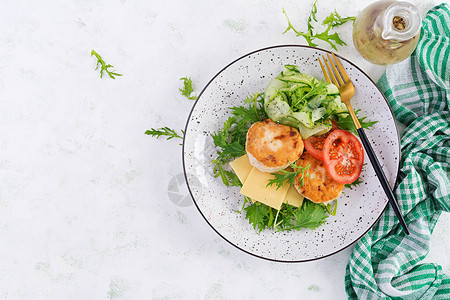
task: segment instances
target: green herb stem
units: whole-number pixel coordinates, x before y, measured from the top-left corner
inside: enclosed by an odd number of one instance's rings
[[[97,64],[95,70],[99,70],[98,69],[100,65],[100,78],[102,78],[103,74],[103,72],[106,72],[109,77],[113,79],[115,79],[115,76],[122,76],[124,75],[115,72],[115,70],[111,71],[107,70],[110,68],[113,68],[113,66],[109,64],[106,64],[105,62],[99,54],[94,50],[91,51],[91,56],[95,56],[97,59]]]

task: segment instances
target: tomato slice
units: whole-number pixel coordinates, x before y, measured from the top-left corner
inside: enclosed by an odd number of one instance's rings
[[[312,136],[304,140],[304,144],[306,151],[316,158],[323,161],[323,146],[326,139],[326,134],[318,136]]]
[[[337,129],[337,125],[333,120],[332,123],[332,127],[328,133],[318,136],[312,136],[304,140],[303,140],[305,148],[311,155],[318,159],[323,161],[323,149],[324,143],[329,134],[336,129]]]
[[[364,160],[364,153],[363,148],[359,140],[352,134],[344,130],[336,130],[328,135],[323,145],[323,159],[325,167],[332,179],[339,183],[346,184],[354,182],[360,175]]]

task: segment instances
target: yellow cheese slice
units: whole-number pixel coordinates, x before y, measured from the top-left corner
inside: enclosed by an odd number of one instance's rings
[[[246,179],[253,167],[250,163],[247,154],[244,155],[236,159],[231,162],[230,163],[231,168],[232,168],[238,177],[241,182],[241,183],[245,183]]]
[[[283,202],[296,207],[300,207],[302,204],[304,197],[298,193],[297,189],[292,185],[291,185],[288,190]]]
[[[269,173],[262,172],[257,169],[253,167],[246,179],[240,191],[240,193],[251,198],[253,200],[258,201],[278,210],[282,207],[281,206],[289,188],[288,184],[283,185],[282,187],[277,190],[275,185],[270,186],[266,187],[268,181],[274,177]]]

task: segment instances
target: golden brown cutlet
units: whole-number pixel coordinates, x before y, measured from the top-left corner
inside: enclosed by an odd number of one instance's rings
[[[323,162],[305,151],[295,164],[302,167],[306,167],[309,163],[309,177],[305,174],[303,178],[303,186],[299,186],[300,173],[296,178],[294,184],[300,194],[316,203],[324,203],[336,199],[341,193],[345,185],[338,183],[332,179],[326,170]]]
[[[302,138],[298,130],[290,126],[278,124],[267,118],[266,120],[254,123],[247,132],[246,149],[251,164],[262,172],[275,172],[285,168],[289,165],[289,162],[295,162],[302,154],[304,147]]]

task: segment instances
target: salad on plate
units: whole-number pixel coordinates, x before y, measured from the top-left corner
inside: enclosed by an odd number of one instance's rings
[[[364,154],[362,145],[354,134],[356,130],[345,105],[341,100],[337,87],[302,72],[295,65],[285,65],[283,70],[276,78],[272,78],[263,93],[256,93],[246,98],[241,106],[230,107],[231,115],[217,132],[211,134],[217,150],[217,156],[213,161],[215,177],[219,177],[226,186],[240,187],[240,192],[243,196],[242,208],[236,213],[243,213],[251,225],[259,232],[266,230],[288,231],[306,228],[315,229],[326,222],[327,216],[336,214],[338,197],[345,188],[352,188],[363,182],[359,179],[364,163]],[[359,117],[362,128],[369,128],[376,123]]]

